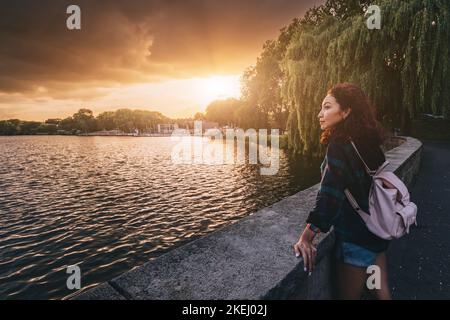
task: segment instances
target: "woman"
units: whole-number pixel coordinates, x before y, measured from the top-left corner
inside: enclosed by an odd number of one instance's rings
[[[348,83],[341,83],[331,88],[324,99],[318,117],[322,131],[321,144],[327,144],[327,150],[325,158],[321,166],[322,178],[314,209],[310,213],[307,220],[307,224],[298,241],[294,246],[294,250],[297,256],[303,256],[305,271],[311,273],[314,266],[316,251],[312,241],[318,232],[328,232],[332,225],[336,236],[335,255],[337,259],[338,293],[340,299],[360,299],[366,283],[367,275],[367,268],[371,265],[377,265],[381,272],[381,289],[373,289],[377,299],[391,299],[388,283],[386,253],[389,241],[380,238],[369,231],[361,217],[355,212],[344,194],[344,190],[348,188],[362,209],[368,213],[368,200],[371,178],[350,142],[352,140],[369,168],[375,170],[384,163],[385,158],[380,146],[385,138],[381,125],[376,120],[372,106],[367,96],[358,86]]]

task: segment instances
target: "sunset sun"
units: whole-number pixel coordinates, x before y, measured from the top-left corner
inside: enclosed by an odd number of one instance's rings
[[[239,77],[233,76],[212,76],[205,78],[201,78],[200,83],[199,83],[202,89],[205,100],[211,101],[215,99],[222,99],[232,97],[238,98],[240,94],[240,86]]]

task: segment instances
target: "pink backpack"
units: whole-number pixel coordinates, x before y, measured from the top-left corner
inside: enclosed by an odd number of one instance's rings
[[[374,234],[383,239],[390,240],[394,238],[399,238],[409,231],[410,226],[413,224],[417,225],[416,219],[417,213],[417,207],[410,199],[408,190],[404,183],[392,172],[385,169],[390,162],[386,161],[376,170],[371,170],[364,161],[352,140],[351,142],[358,155],[363,162],[367,172],[373,179],[369,194],[369,214],[363,211],[359,206],[357,202],[348,189],[344,191],[351,205],[364,221],[368,229]]]

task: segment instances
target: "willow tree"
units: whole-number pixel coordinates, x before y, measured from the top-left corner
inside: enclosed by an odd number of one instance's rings
[[[287,107],[283,102],[281,95],[281,85],[285,77],[282,70],[280,63],[285,55],[286,49],[290,42],[294,33],[300,26],[300,20],[295,17],[290,24],[280,29],[280,33],[277,39],[273,40],[267,40],[263,45],[263,49],[261,53],[257,58],[256,64],[247,68],[242,75],[242,83],[241,96],[244,107],[242,109],[240,122],[245,123],[255,123],[257,128],[277,128],[282,131],[285,130],[287,113]],[[253,121],[256,119],[246,119],[241,117],[247,117],[252,109],[255,116],[250,117],[255,118],[259,121]]]
[[[369,95],[377,107],[380,120],[390,120],[407,132],[410,121],[421,113],[430,113],[450,118],[450,3],[446,0],[413,0],[409,1],[381,0],[372,2],[381,8],[381,29],[368,29],[364,14],[356,14],[340,19],[332,14],[321,14],[319,20],[298,29],[287,50],[282,64],[285,76],[282,95],[283,99],[289,106],[288,128],[289,132],[289,144],[297,153],[315,155],[323,151],[319,144],[320,129],[317,120],[317,115],[323,98],[328,88],[339,82],[353,82],[359,84]]]

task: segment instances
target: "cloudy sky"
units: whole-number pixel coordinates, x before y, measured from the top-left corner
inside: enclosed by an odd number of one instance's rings
[[[296,17],[301,17],[308,8],[323,2],[319,0],[103,0],[63,0],[11,0],[0,3],[0,119],[18,118],[25,120],[43,120],[56,117],[67,117],[82,107],[89,107],[96,115],[103,111],[126,107],[159,111],[170,117],[189,117],[198,111],[203,111],[211,100],[233,96],[238,97],[240,93],[239,79],[244,69],[254,64],[265,40],[277,38],[280,28],[288,24]],[[81,8],[81,30],[70,30],[66,27],[67,7],[73,3]]]

